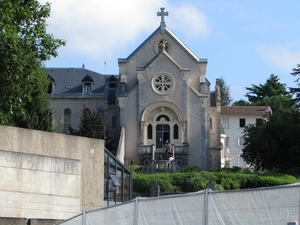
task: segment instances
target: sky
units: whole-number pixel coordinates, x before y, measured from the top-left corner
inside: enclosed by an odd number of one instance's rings
[[[222,77],[229,87],[231,98],[235,101],[248,99],[244,96],[248,91],[244,88],[254,85],[264,84],[271,74],[278,75],[280,83],[286,84],[286,87],[296,87],[295,77],[290,74],[300,61],[300,19],[299,12],[300,0],[209,0],[84,0],[47,0],[51,5],[51,14],[47,21],[47,31],[56,38],[66,40],[67,45],[58,49],[58,56],[45,62],[45,67],[59,67],[72,68],[80,67],[84,64],[85,68],[102,74],[119,74],[118,58],[126,58],[147,38],[159,27],[161,18],[156,16],[162,6],[169,14],[165,18],[166,26],[196,55],[200,58],[206,58],[208,62],[206,75],[211,84],[211,89],[214,89],[216,79]],[[46,0],[39,0],[40,3],[45,4]]]

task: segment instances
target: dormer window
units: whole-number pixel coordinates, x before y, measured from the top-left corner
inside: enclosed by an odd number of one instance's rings
[[[82,80],[82,94],[92,94],[94,83],[94,81],[90,75],[85,76]]]
[[[48,92],[46,93],[50,94],[53,94],[55,89],[55,84],[56,86],[55,81],[50,75],[48,76],[50,80],[50,83],[48,87]]]
[[[84,94],[92,94],[92,87],[91,83],[86,83],[86,82],[82,85],[84,85]]]
[[[109,88],[116,88],[116,83],[114,82],[110,82],[109,84]]]

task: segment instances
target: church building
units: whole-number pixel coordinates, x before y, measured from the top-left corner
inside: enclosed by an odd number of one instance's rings
[[[164,144],[167,140],[171,144],[176,163],[183,166],[197,166],[205,170],[220,168],[220,110],[220,96],[217,81],[215,90],[211,93],[210,84],[206,76],[207,59],[199,58],[166,26],[165,17],[169,14],[162,9],[156,15],[161,17],[160,26],[134,51],[126,58],[118,58],[120,81],[118,93],[118,116],[120,125],[124,134],[124,158],[126,163],[133,164],[148,164],[152,160],[156,160],[158,153],[163,151]]]
[[[119,75],[102,75],[83,68],[75,69],[71,71],[64,69],[46,68],[46,72],[52,78],[52,91],[47,95],[50,99],[55,112],[55,124],[61,131],[66,130],[69,125],[78,128],[83,108],[98,109],[105,109],[108,126],[114,127],[115,152],[118,159],[125,164],[129,165],[134,164],[149,165],[155,161],[167,160],[164,150],[165,143],[169,142],[174,161],[178,167],[197,166],[204,170],[220,169],[222,152],[221,143],[221,125],[220,121],[221,115],[220,95],[218,79],[215,81],[212,89],[206,73],[207,59],[196,56],[166,25],[165,18],[168,14],[162,7],[157,14],[160,18],[160,24],[158,28],[126,58],[118,58]],[[54,86],[61,86],[60,90]]]

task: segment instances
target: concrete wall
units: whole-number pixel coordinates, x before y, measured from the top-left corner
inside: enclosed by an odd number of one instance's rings
[[[51,225],[56,224],[60,222],[61,222],[61,220],[47,219],[36,219],[18,218],[0,218],[0,225]]]
[[[102,207],[103,202],[104,166],[104,141],[102,140],[74,136],[6,126],[0,126],[0,217],[33,218],[56,219],[67,219],[79,213],[84,209],[92,209]]]

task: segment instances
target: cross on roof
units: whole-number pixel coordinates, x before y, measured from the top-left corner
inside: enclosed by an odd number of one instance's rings
[[[161,9],[161,12],[157,12],[157,16],[161,16],[161,23],[162,23],[166,22],[164,20],[164,16],[168,16],[168,12],[164,12],[165,8],[161,7],[163,8],[159,8]]]

